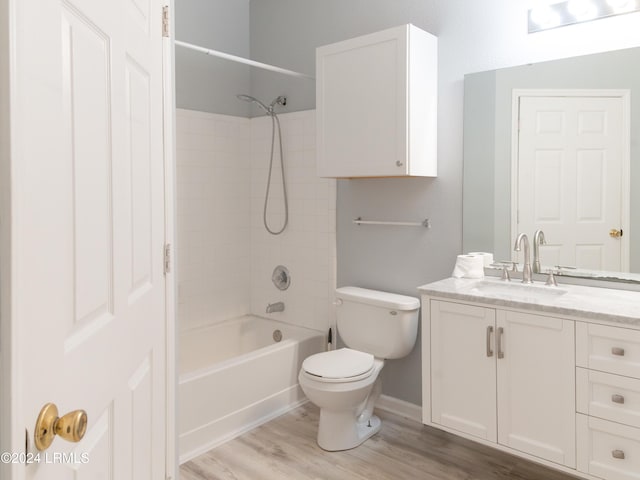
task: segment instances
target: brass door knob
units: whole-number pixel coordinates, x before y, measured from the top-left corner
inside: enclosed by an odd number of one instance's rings
[[[613,238],[618,238],[622,237],[623,233],[622,229],[618,230],[619,229],[611,229],[609,233],[609,235]]]
[[[84,437],[87,427],[87,413],[83,410],[76,410],[69,413],[60,418],[58,415],[58,410],[55,404],[49,402],[41,410],[36,423],[34,438],[36,448],[40,451],[48,449],[52,443],[55,436],[57,435],[71,442],[78,442]]]

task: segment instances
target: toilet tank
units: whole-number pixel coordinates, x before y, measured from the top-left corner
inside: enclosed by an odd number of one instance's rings
[[[369,353],[378,358],[393,359],[404,357],[413,349],[417,336],[417,332],[420,302],[417,298],[386,292],[354,287],[341,287],[336,290],[337,305],[336,309],[337,319],[337,328],[341,338],[347,346],[353,349]]]

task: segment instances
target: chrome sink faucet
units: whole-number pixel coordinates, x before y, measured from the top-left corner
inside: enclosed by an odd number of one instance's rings
[[[546,241],[544,233],[541,229],[535,230],[534,236],[533,247],[534,253],[533,258],[534,256],[533,267],[533,273],[541,273],[540,257],[539,252],[539,245],[546,245]]]
[[[528,238],[525,233],[520,233],[517,238],[514,247],[514,251],[518,252],[521,251],[521,246],[524,241],[524,257],[523,278],[522,283],[532,283],[532,272],[530,254],[530,248]]]

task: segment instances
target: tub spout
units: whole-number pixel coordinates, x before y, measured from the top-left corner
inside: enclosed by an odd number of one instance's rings
[[[268,304],[266,309],[266,313],[282,312],[285,308],[285,306],[283,302],[277,302],[272,304]]]

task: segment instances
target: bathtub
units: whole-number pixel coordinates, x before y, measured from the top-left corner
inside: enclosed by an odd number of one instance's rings
[[[254,316],[244,316],[214,325],[189,331],[180,335],[179,352],[178,423],[180,464],[303,403],[307,400],[296,381],[302,361],[308,356],[326,349],[326,337],[320,332]],[[281,341],[274,341],[275,331],[281,332]]]

